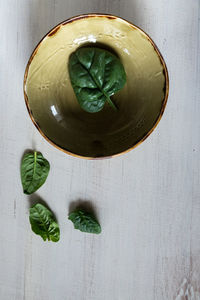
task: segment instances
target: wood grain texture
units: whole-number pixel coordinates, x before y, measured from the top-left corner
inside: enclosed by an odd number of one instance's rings
[[[0,87],[1,103],[0,116],[1,126],[0,135],[1,139],[0,148],[1,159],[0,170],[0,300],[160,300],[185,299],[199,300],[200,287],[200,106],[200,0],[70,0],[0,0],[1,43],[0,48]],[[141,145],[130,153],[114,159],[98,161],[87,161],[70,157],[54,148],[43,139],[31,123],[24,103],[22,86],[24,70],[28,59],[34,47],[44,34],[55,25],[68,17],[88,12],[112,13],[125,18],[143,28],[153,39],[160,49],[168,66],[170,78],[170,95],[164,116],[154,133]],[[20,158],[27,147],[40,150],[51,163],[51,172],[45,185],[31,199],[22,193],[19,172]],[[28,209],[31,203],[36,201],[37,196],[43,198],[57,215],[61,230],[61,239],[58,244],[44,243],[42,239],[31,232],[28,217]],[[72,225],[67,219],[68,210],[71,203],[80,199],[91,202],[102,226],[103,232],[98,236],[84,234],[73,229]],[[178,296],[181,285],[185,282],[194,292],[194,297]]]

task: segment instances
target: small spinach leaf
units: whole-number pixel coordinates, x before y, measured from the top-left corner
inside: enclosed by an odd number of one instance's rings
[[[94,216],[90,213],[86,212],[82,210],[75,210],[75,211],[70,213],[68,219],[72,221],[74,224],[74,228],[79,230],[83,232],[92,233],[98,234],[101,233],[101,227],[100,225]]]
[[[34,151],[35,152],[30,152],[25,154],[23,157],[21,165],[21,179],[24,193],[27,194],[31,194],[33,193],[43,185],[48,175],[50,168],[49,162],[45,159],[41,153]]]
[[[115,105],[110,98],[115,93],[123,88],[126,82],[126,74],[123,66],[118,57],[113,54],[109,51],[98,48],[89,47],[79,48],[76,52],[72,53],[69,59],[69,66],[68,64],[70,78],[72,85],[78,101],[81,107],[86,111],[92,113],[102,110],[106,102],[107,101],[112,108],[117,109]]]
[[[30,211],[29,218],[32,230],[35,234],[40,235],[45,242],[46,240],[55,242],[59,241],[60,237],[60,230],[58,225],[53,214],[48,208],[43,205],[39,203],[30,208]]]

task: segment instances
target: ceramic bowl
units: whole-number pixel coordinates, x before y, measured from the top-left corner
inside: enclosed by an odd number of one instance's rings
[[[158,49],[150,37],[139,28],[127,21],[118,17],[109,15],[88,14],[72,18],[58,25],[47,34],[36,47],[30,58],[26,68],[24,82],[24,92],[26,104],[32,121],[40,132],[52,145],[69,154],[86,158],[110,157],[130,150],[145,140],[157,125],[164,111],[167,100],[169,84],[166,65]],[[117,54],[125,68],[127,78],[127,82],[124,88],[113,96],[113,100],[119,109],[115,112],[107,103],[101,112],[95,113],[86,113],[79,105],[69,79],[68,68],[68,61],[70,54],[80,47],[88,44],[109,49]]]

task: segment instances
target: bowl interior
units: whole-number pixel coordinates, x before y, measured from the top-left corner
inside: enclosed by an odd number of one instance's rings
[[[145,33],[129,23],[119,18],[114,17],[93,15],[76,18],[57,26],[47,35],[37,47],[30,59],[25,74],[25,96],[28,108],[35,123],[42,133],[46,137],[57,146],[71,153],[86,157],[101,157],[115,155],[132,147],[149,134],[163,112],[166,100],[166,87],[167,71],[164,63],[159,53]],[[107,103],[101,112],[92,114],[83,111],[78,103],[71,85],[68,72],[68,61],[70,54],[80,47],[89,44],[113,50],[120,58],[124,66],[127,76],[127,82],[124,88],[112,98],[119,109],[116,113]]]

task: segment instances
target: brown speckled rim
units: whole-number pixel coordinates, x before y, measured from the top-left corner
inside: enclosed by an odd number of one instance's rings
[[[162,117],[166,106],[169,92],[169,79],[167,67],[165,62],[158,48],[149,35],[140,28],[139,27],[120,17],[107,14],[90,13],[92,14],[84,14],[73,17],[67,20],[60,23],[52,29],[43,37],[34,50],[30,57],[25,70],[23,87],[26,106],[31,119],[33,123],[36,127],[42,136],[52,145],[63,152],[75,157],[91,160],[89,159],[95,159],[95,160],[115,157],[128,152],[132,150],[142,143],[154,130],[158,124]],[[117,19],[126,23],[132,28],[136,29],[146,36],[146,38],[150,41],[154,48],[160,60],[163,67],[163,71],[165,78],[165,95],[160,112],[160,113],[153,126],[145,135],[132,146],[126,150],[109,156],[95,157],[89,157],[76,154],[69,151],[65,149],[58,145],[45,135],[41,129],[39,125],[34,118],[29,104],[28,97],[25,90],[27,77],[28,75],[29,67],[42,42],[46,36],[52,36],[57,33],[62,25],[66,25],[80,19],[89,18],[93,18],[95,17],[102,17],[107,18],[112,20]]]

